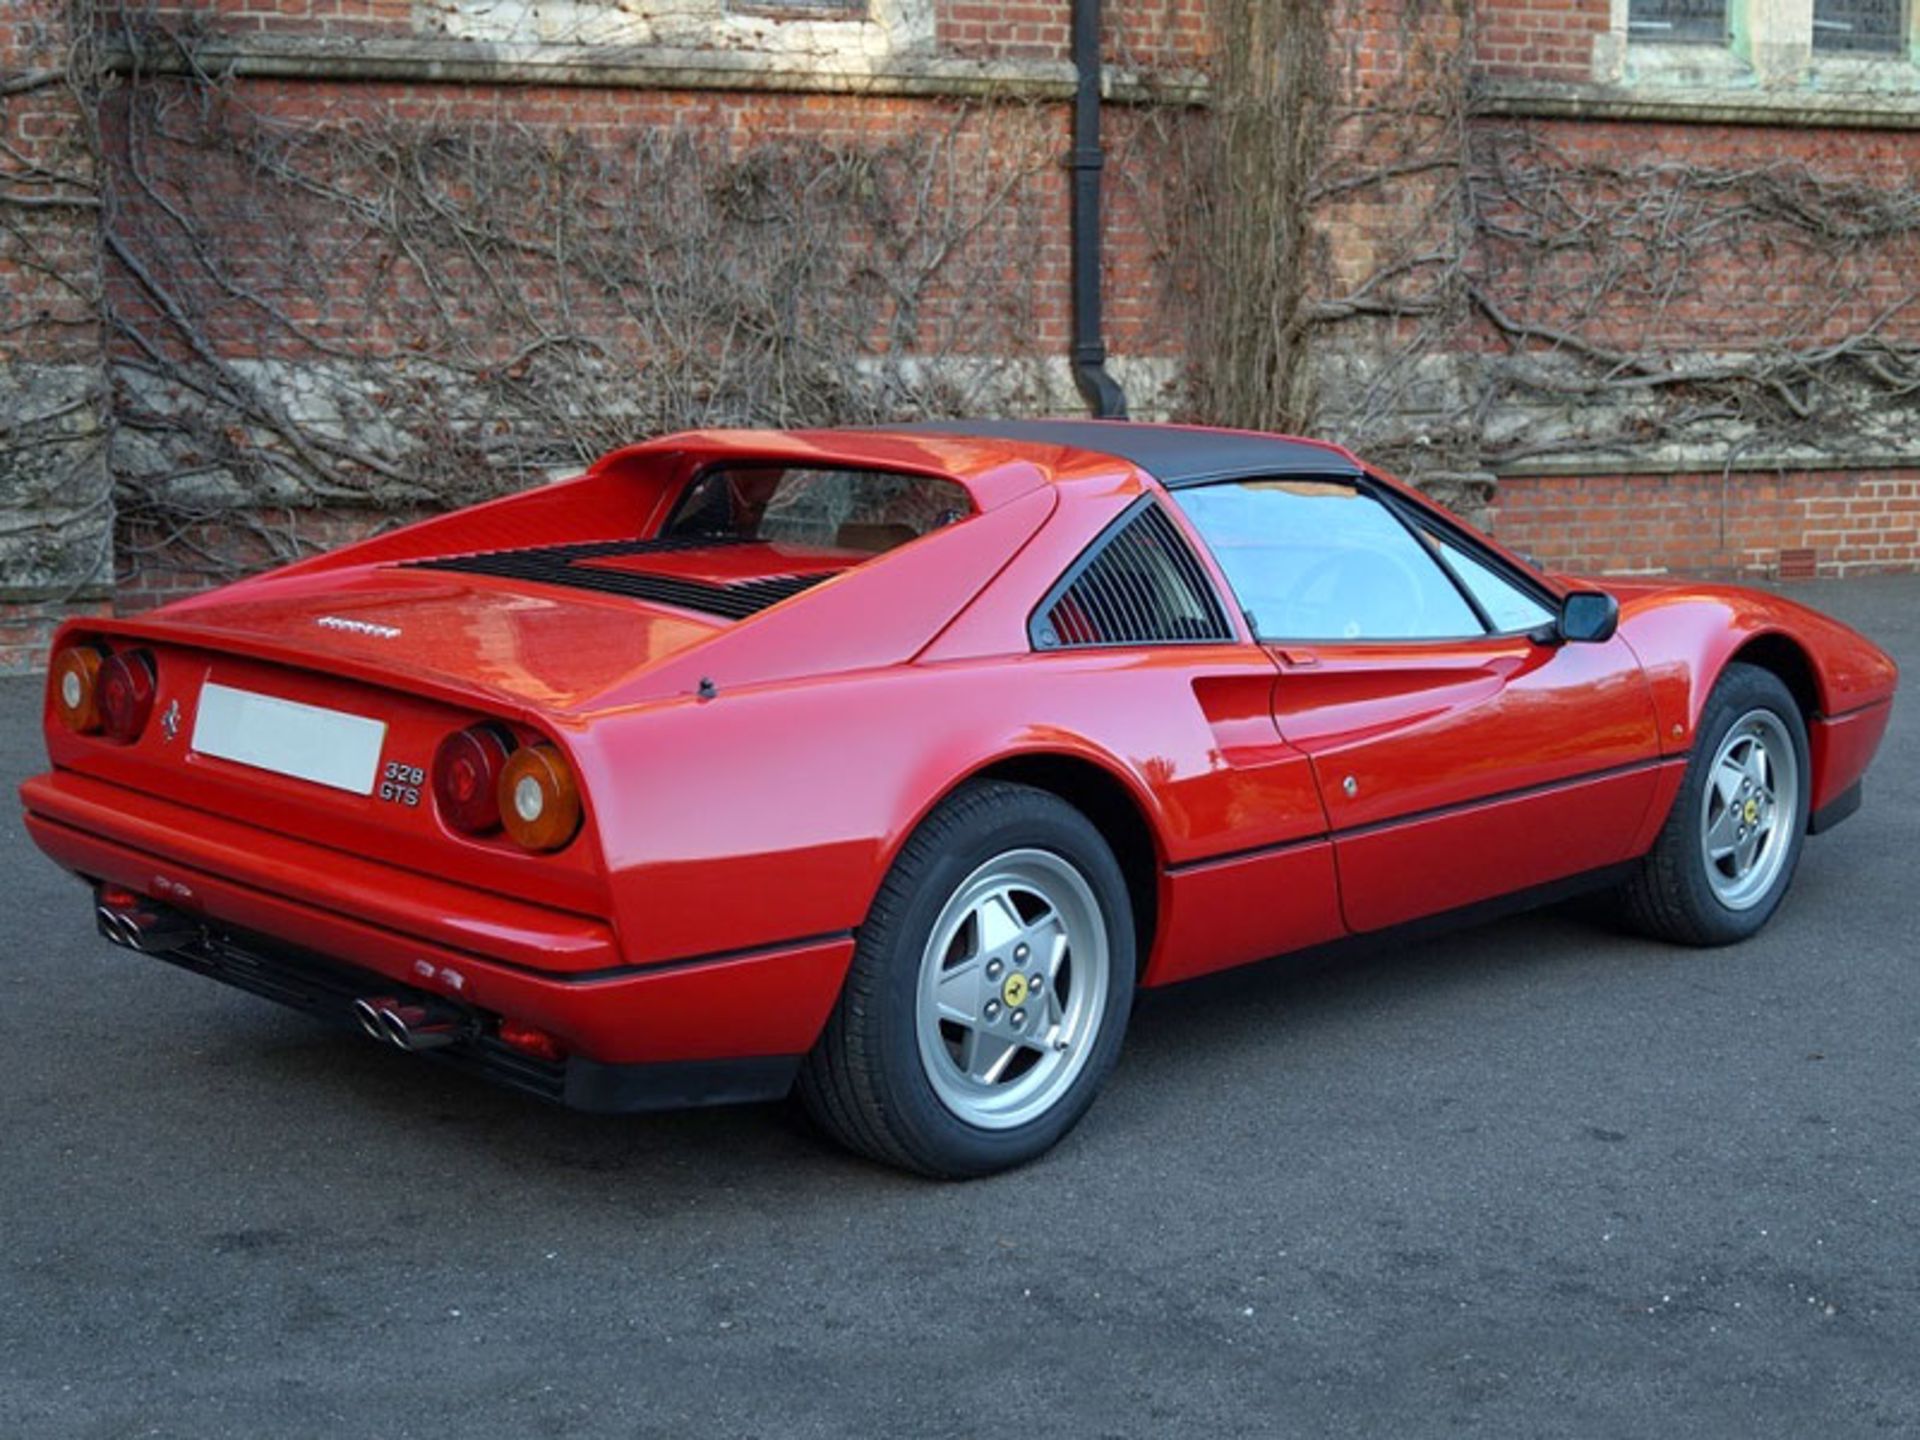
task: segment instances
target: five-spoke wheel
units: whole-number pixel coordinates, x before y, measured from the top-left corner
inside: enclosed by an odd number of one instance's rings
[[[921,959],[917,1022],[920,1058],[934,1092],[949,1109],[969,1123],[991,1129],[1014,1127],[1043,1113],[1074,1083],[1103,1015],[1111,965],[1099,903],[1085,877],[1064,857],[1044,850],[1022,849],[992,858],[959,887],[938,917]]]
[[[1774,673],[1737,661],[1726,668],[1708,699],[1697,726],[1695,748],[1673,807],[1654,845],[1619,892],[1626,917],[1648,933],[1689,944],[1723,944],[1742,939],[1763,926],[1789,885],[1807,826],[1810,770],[1805,723],[1792,694]]]
[[[1110,845],[1086,816],[1056,795],[1022,785],[987,780],[962,787],[924,821],[901,851],[859,933],[855,956],[843,993],[800,1077],[799,1097],[819,1126],[851,1148],[887,1162],[942,1176],[977,1176],[1024,1162],[1048,1149],[1084,1114],[1117,1057],[1134,989],[1135,943],[1129,887]]]
[[[1709,881],[1718,900],[1732,910],[1748,909],[1769,891],[1792,850],[1792,828],[1798,814],[1799,767],[1796,749],[1780,715],[1762,707],[1740,715],[1717,748],[1702,795],[1701,834]]]

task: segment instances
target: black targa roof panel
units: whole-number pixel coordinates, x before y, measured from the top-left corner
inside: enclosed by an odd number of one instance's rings
[[[1003,439],[1071,447],[1121,458],[1146,471],[1168,488],[1230,478],[1263,475],[1361,475],[1360,466],[1339,451],[1308,441],[1253,433],[1120,421],[1068,420],[940,420],[885,428],[909,432]]]

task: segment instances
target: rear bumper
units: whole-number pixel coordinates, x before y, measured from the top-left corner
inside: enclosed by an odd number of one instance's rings
[[[466,887],[268,835],[215,817],[157,817],[143,796],[137,810],[112,804],[114,787],[63,774],[30,780],[22,789],[29,835],[54,860],[89,881],[116,884],[190,915],[216,940],[249,952],[279,947],[308,965],[344,971],[356,984],[367,978],[536,1026],[559,1038],[572,1056],[604,1065],[731,1065],[743,1060],[785,1061],[809,1051],[835,1000],[854,947],[850,933],[813,937],[746,952],[694,957],[639,967],[622,965],[610,933],[596,921],[476,893]],[[581,969],[579,940],[598,925],[597,966]],[[201,966],[202,971],[234,984],[241,971]]]
[[[559,1061],[540,1060],[513,1050],[483,1029],[444,1048],[421,1052],[423,1057],[568,1107],[591,1112],[632,1112],[778,1099],[789,1090],[801,1059],[800,1055],[635,1064],[608,1063],[575,1055]],[[390,978],[260,937],[209,926],[188,943],[150,956],[355,1030],[350,1008],[353,999],[394,988]]]

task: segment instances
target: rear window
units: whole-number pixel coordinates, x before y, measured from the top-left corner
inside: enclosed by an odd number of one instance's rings
[[[662,532],[662,537],[752,541],[876,554],[968,516],[972,505],[966,489],[949,480],[888,472],[811,467],[721,466],[705,470],[684,492]]]

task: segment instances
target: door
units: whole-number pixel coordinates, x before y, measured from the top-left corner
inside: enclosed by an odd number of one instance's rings
[[[1346,479],[1236,479],[1177,491],[1175,498],[1212,549],[1254,631],[1281,667],[1272,708],[1279,733],[1308,756],[1327,813],[1346,922],[1355,931],[1373,930],[1563,878],[1625,859],[1655,791],[1658,744],[1649,687],[1625,642],[1562,644],[1552,632],[1553,596],[1537,580],[1509,567],[1454,528],[1365,483]]]

